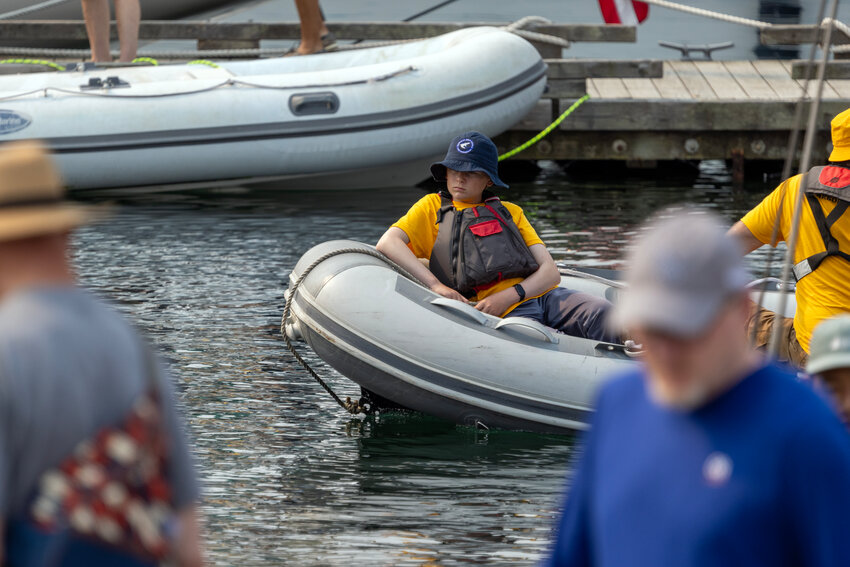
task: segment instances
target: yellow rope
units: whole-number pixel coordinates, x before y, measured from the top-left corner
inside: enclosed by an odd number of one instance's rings
[[[66,69],[62,66],[47,60],[29,59],[6,59],[4,60],[0,60],[0,64],[18,64],[41,65],[49,67],[56,70],[63,71]]]
[[[553,122],[542,131],[531,139],[516,148],[505,153],[499,156],[497,160],[501,161],[507,159],[519,153],[532,146],[541,140],[553,130],[559,126],[561,122],[587,100],[590,98],[590,94],[586,94],[575,102],[566,110]]]
[[[132,63],[148,63],[154,66],[158,66],[159,62],[155,59],[150,57],[138,57],[134,59],[133,58]]]
[[[197,59],[187,63],[188,65],[195,64],[205,65],[216,69],[220,68],[220,66],[208,60],[201,59]]]

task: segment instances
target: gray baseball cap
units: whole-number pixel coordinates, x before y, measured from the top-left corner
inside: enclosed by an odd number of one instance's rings
[[[750,278],[743,266],[742,252],[738,244],[726,235],[726,229],[721,219],[709,211],[691,208],[667,209],[644,227],[642,234],[627,257],[626,280],[628,286],[615,306],[612,318],[613,325],[623,328],[644,327],[685,337],[697,336],[708,327],[728,299],[744,291]]]
[[[810,352],[806,368],[807,372],[812,375],[836,368],[850,367],[850,315],[839,315],[821,322],[815,329],[810,340]]]

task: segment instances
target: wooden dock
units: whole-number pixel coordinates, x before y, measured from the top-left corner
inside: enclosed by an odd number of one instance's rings
[[[525,119],[495,140],[502,150],[513,149],[548,126],[561,112],[586,92],[592,97],[543,140],[512,159],[526,160],[619,160],[638,167],[651,167],[660,162],[672,160],[731,159],[739,174],[746,160],[783,160],[797,102],[802,92],[803,62],[777,61],[624,61],[564,59],[561,46],[533,42],[548,63],[549,88],[532,112]],[[258,49],[264,40],[293,40],[299,38],[299,25],[294,22],[264,22],[150,21],[141,23],[140,40],[194,40],[199,53],[189,54],[188,58],[204,57],[204,50]],[[328,26],[340,40],[387,41],[429,37],[476,25],[502,26],[507,23],[476,23],[328,22]],[[850,105],[850,61],[835,61],[829,65],[818,122],[819,131],[812,160],[823,161],[829,150],[829,120]],[[86,37],[83,21],[0,21],[0,45],[5,40],[17,43],[33,38],[84,41]],[[537,23],[526,29],[573,42],[636,42],[637,34],[635,27]],[[822,36],[813,26],[774,26],[761,32],[761,41],[765,44],[811,43]],[[837,44],[850,44],[850,38],[839,32],[834,38]],[[0,46],[0,58],[18,52]],[[0,66],[0,70],[21,72],[13,67]]]
[[[585,80],[586,91],[591,97],[542,142],[518,155],[517,159],[591,160],[625,160],[644,167],[662,160],[728,159],[733,160],[784,160],[796,103],[802,93],[804,81],[794,78],[791,72],[799,72],[800,64],[787,61],[760,60],[756,61],[664,61],[662,76],[653,78],[622,78],[592,77]],[[831,74],[842,78],[826,80],[818,122],[820,133],[815,145],[814,161],[825,159],[829,148],[829,122],[834,115],[850,107],[850,73],[837,68]],[[552,101],[541,100],[533,112],[496,142],[503,148],[514,147],[552,122]],[[574,100],[560,99],[557,107],[565,108]],[[814,95],[815,84],[813,80],[808,91]]]

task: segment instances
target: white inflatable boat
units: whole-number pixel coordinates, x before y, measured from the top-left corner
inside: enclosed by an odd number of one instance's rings
[[[216,68],[200,64],[102,69],[77,72],[42,73],[0,77],[0,142],[34,138],[46,140],[57,155],[61,170],[70,188],[126,187],[251,178],[296,177],[333,173],[355,172],[417,160],[429,160],[444,153],[447,142],[459,132],[474,129],[493,137],[518,121],[535,105],[545,86],[545,65],[536,50],[522,38],[495,28],[470,28],[413,43],[316,55],[218,64]]]
[[[290,274],[290,290],[312,264],[316,264],[299,285],[294,295],[287,293],[291,317],[281,326],[291,340],[303,338],[316,354],[349,379],[394,404],[468,425],[546,432],[565,432],[584,428],[590,416],[595,392],[603,380],[634,365],[639,354],[617,345],[560,334],[532,320],[518,317],[502,319],[487,315],[463,303],[443,298],[394,271],[371,246],[351,241],[331,241],[316,246],[304,254]],[[619,284],[590,271],[562,277],[562,285],[616,301]],[[777,292],[768,292],[764,304],[769,308],[777,303]],[[787,313],[793,316],[795,305],[792,295]]]

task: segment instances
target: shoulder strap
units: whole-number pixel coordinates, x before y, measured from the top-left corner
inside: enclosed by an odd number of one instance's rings
[[[816,225],[826,250],[808,257],[796,264],[792,269],[797,282],[818,268],[823,261],[830,256],[838,256],[850,262],[850,255],[840,250],[838,241],[831,232],[831,228],[835,223],[845,212],[850,204],[845,200],[841,199],[837,201],[836,205],[829,215],[825,215],[823,209],[816,192],[809,191],[810,183],[807,179],[810,173],[815,173],[815,169],[804,175],[801,184],[806,190],[805,196],[810,208]]]
[[[440,282],[454,289],[456,288],[455,263],[457,243],[454,235],[457,222],[457,212],[449,195],[445,192],[440,192],[441,206],[437,214],[438,233],[431,252],[429,263],[429,269],[437,278]]]
[[[441,202],[441,205],[437,212],[436,224],[440,224],[443,220],[446,213],[455,209],[453,203],[451,196],[445,191],[440,191],[439,194]]]

